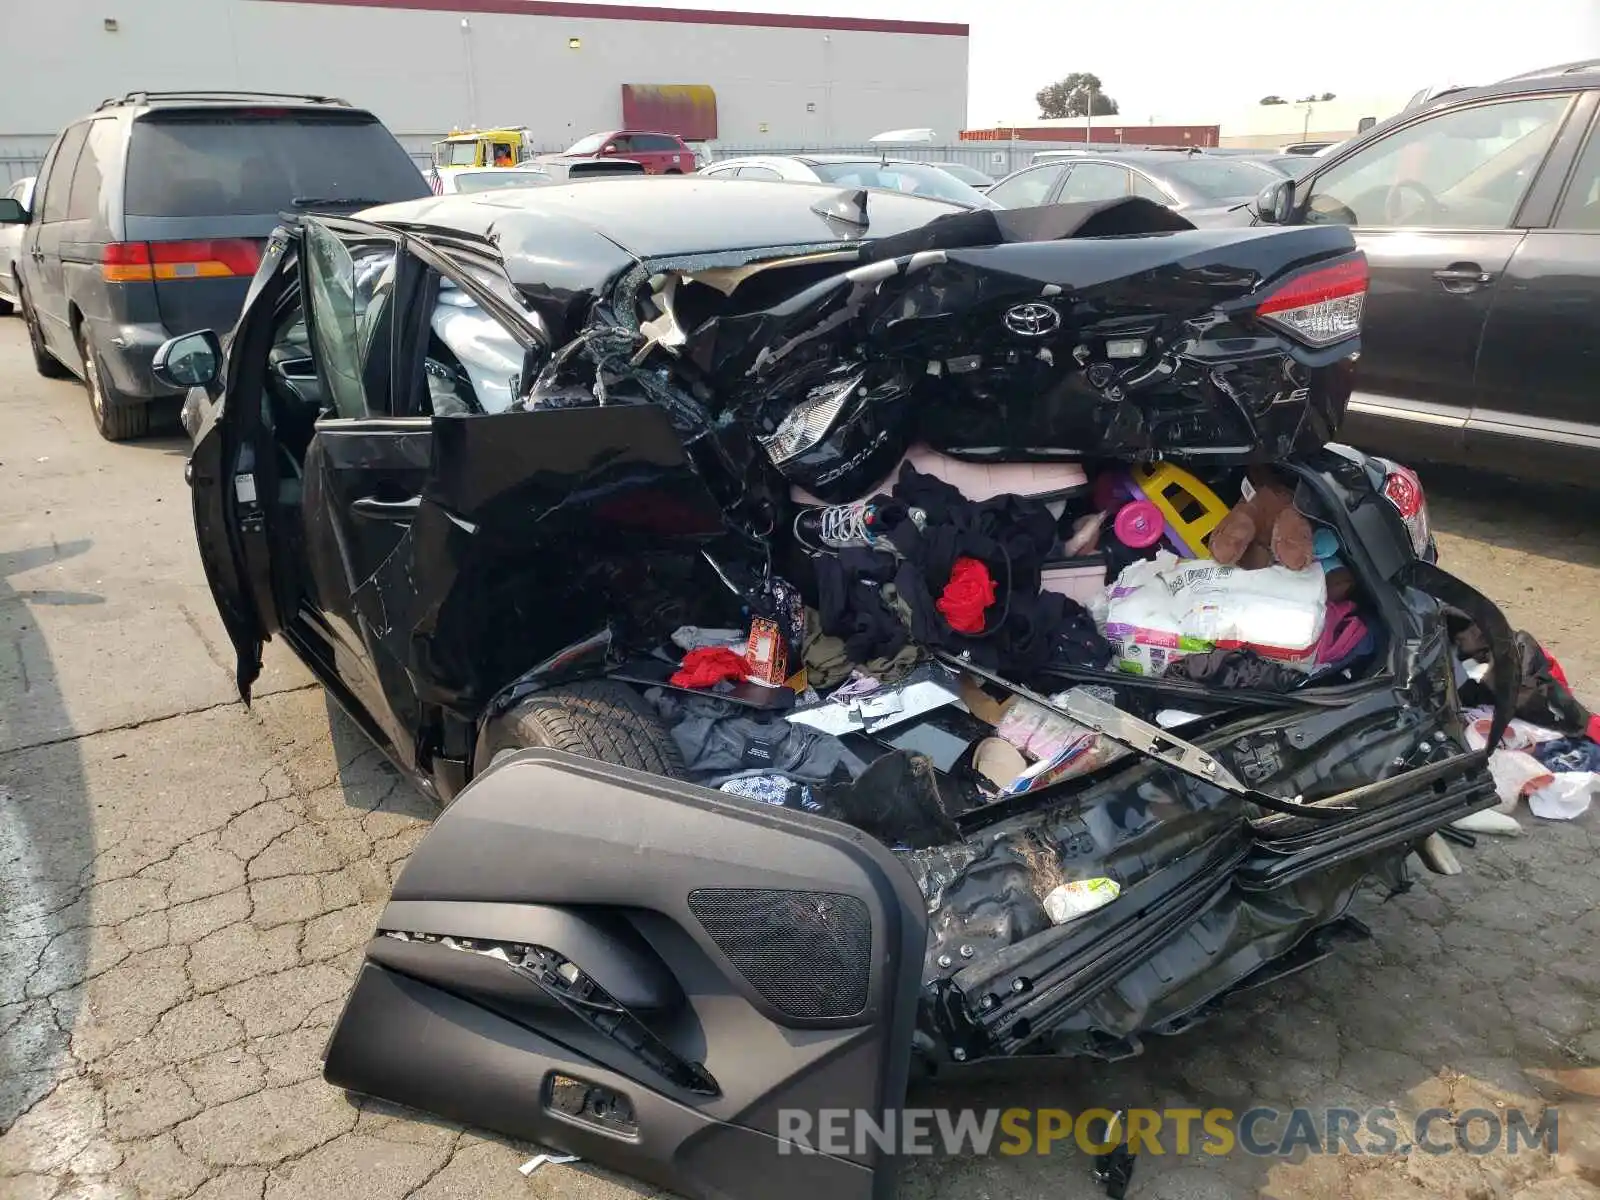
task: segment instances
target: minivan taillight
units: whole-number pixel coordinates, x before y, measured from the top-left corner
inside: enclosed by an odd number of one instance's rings
[[[1328,346],[1359,334],[1368,282],[1368,268],[1364,254],[1359,253],[1296,275],[1271,290],[1257,305],[1256,312],[1261,319],[1280,328],[1296,339],[1316,347]]]
[[[102,275],[109,282],[162,281],[207,278],[253,276],[260,262],[260,250],[257,242],[246,239],[212,239],[162,242],[129,242],[108,244],[102,250]]]

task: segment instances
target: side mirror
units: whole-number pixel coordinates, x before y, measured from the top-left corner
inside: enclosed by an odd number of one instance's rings
[[[221,373],[222,353],[219,338],[213,331],[205,330],[169,339],[158,348],[152,361],[152,373],[158,381],[169,387],[178,388],[206,387],[217,381]]]
[[[1295,198],[1295,184],[1293,180],[1285,179],[1270,183],[1262,188],[1251,204],[1251,211],[1258,220],[1270,224],[1288,224],[1293,215]]]
[[[29,212],[17,199],[6,197],[0,197],[0,225],[26,224],[29,219]]]

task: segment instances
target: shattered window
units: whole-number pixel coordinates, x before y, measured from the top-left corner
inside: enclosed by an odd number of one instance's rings
[[[309,263],[307,284],[311,305],[313,350],[338,418],[359,419],[370,415],[364,384],[365,369],[374,350],[382,350],[373,340],[390,297],[395,251],[392,243],[365,244],[353,250],[319,223],[309,222],[305,237]]]
[[[1567,96],[1546,96],[1453,109],[1413,124],[1351,156],[1312,182],[1307,222],[1371,227],[1470,228],[1507,228],[1546,153],[1571,99]]]

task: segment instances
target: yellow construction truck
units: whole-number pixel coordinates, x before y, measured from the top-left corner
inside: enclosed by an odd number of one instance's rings
[[[536,152],[528,128],[507,126],[488,129],[454,130],[433,144],[433,166],[429,182],[435,192],[457,191],[452,185],[462,174],[498,168],[538,169],[554,183],[597,175],[644,174],[646,169],[640,163],[614,158],[596,158],[532,162]]]

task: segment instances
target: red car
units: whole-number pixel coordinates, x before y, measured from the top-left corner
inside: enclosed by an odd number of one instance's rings
[[[623,158],[641,163],[648,174],[686,174],[694,172],[698,165],[695,153],[677,134],[625,130],[592,134],[581,139],[562,153],[543,157],[559,161],[580,158]]]

